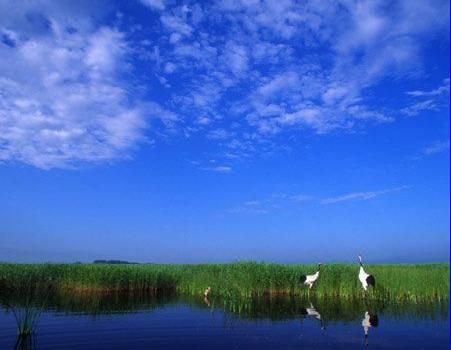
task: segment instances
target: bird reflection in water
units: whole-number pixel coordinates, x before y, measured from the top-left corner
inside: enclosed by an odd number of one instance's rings
[[[209,308],[211,304],[210,301],[211,287],[208,287],[204,292],[204,301]]]
[[[364,317],[362,321],[362,326],[364,330],[365,339],[364,344],[366,348],[368,345],[368,332],[371,327],[378,327],[379,322],[377,314],[369,313],[371,312],[366,311]]]
[[[320,313],[316,310],[312,303],[310,303],[310,307],[305,308],[301,310],[302,315],[306,318],[313,318],[319,321],[320,322],[320,326],[322,330],[325,330],[325,326],[322,318]]]

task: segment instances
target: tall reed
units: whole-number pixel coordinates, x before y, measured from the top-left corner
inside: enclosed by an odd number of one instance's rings
[[[0,293],[9,288],[24,288],[28,286],[38,289],[51,287],[55,289],[75,292],[92,291],[141,291],[149,293],[164,292],[176,292],[193,295],[201,294],[209,285],[212,289],[212,295],[225,297],[279,294],[307,296],[307,288],[299,283],[299,275],[316,271],[316,265],[280,264],[249,262],[238,262],[229,264],[173,265],[153,264],[130,265],[86,264],[0,264]],[[401,300],[412,301],[443,300],[449,298],[449,264],[403,265],[365,265],[366,270],[376,277],[376,288],[364,294],[358,279],[358,264],[331,264],[323,266],[320,276],[311,293],[317,297],[348,298],[365,298],[375,300]]]

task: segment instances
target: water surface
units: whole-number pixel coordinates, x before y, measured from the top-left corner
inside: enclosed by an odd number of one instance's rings
[[[223,349],[432,349],[448,349],[449,339],[449,322],[448,303],[412,304],[367,303],[363,301],[306,300],[290,297],[239,299],[217,299],[205,300],[200,297],[161,296],[118,294],[88,294],[75,296],[53,296],[34,303],[43,310],[37,323],[34,335],[30,338],[17,340],[16,324],[12,310],[24,307],[24,303],[16,300],[5,301],[0,311],[0,349],[14,349],[14,347],[26,349]]]

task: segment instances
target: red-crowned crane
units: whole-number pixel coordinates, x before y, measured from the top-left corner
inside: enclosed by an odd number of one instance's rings
[[[210,299],[209,299],[211,291],[211,287],[207,287],[209,288],[205,289],[204,294],[204,301],[209,308],[211,304],[210,303]]]
[[[309,286],[309,292],[312,288],[315,282],[318,280],[321,266],[323,264],[319,263],[318,265],[318,269],[314,274],[308,275],[301,275],[299,279],[299,282],[303,284]]]
[[[369,285],[370,286],[375,287],[375,280],[374,276],[365,272],[363,268],[362,258],[359,254],[358,259],[359,257],[359,264],[360,266],[359,273],[358,277],[361,283],[364,290],[367,291]]]

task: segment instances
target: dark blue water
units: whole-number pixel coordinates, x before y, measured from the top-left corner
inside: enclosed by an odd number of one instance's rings
[[[213,303],[209,306],[197,300],[186,300],[180,299],[143,305],[141,297],[139,304],[117,301],[107,303],[102,299],[83,310],[83,304],[78,301],[74,303],[49,305],[39,318],[33,337],[19,345],[27,349],[224,349],[416,349],[448,349],[449,339],[449,318],[447,307],[421,306],[385,307],[377,313],[378,327],[368,327],[368,335],[365,339],[362,323],[365,317],[365,305],[352,305],[348,308],[341,304],[336,307],[330,302],[321,309],[319,300],[314,307],[310,302],[306,302],[306,309],[300,308],[298,302],[266,299],[253,303],[228,303],[224,301]],[[0,312],[0,349],[14,349],[17,341],[15,320],[13,314],[4,307]]]

